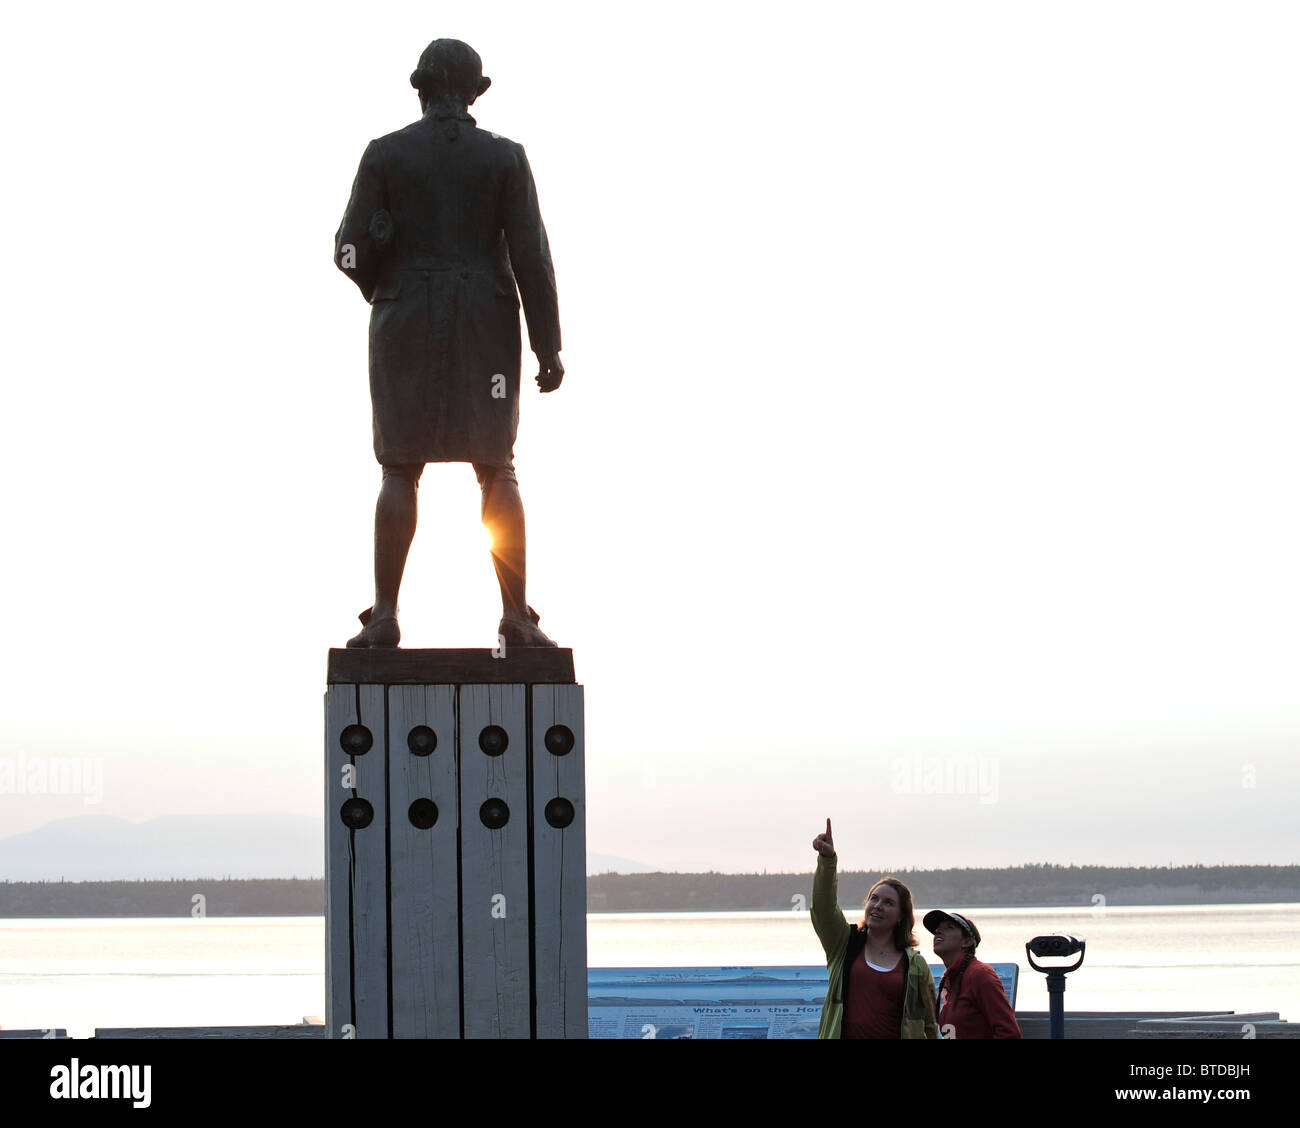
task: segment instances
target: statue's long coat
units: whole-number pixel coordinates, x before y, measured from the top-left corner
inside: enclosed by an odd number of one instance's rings
[[[383,464],[464,461],[499,467],[509,462],[518,428],[520,365],[519,286],[533,351],[543,357],[559,350],[561,341],[554,274],[532,176],[523,147],[477,127],[468,113],[451,118],[430,113],[411,126],[371,142],[364,153],[337,239],[335,260],[372,304],[369,347],[375,457]],[[391,239],[385,229],[384,211],[391,217]]]

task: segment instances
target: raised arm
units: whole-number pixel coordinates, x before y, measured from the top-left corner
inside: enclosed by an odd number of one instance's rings
[[[838,904],[837,887],[837,861],[832,836],[831,821],[828,817],[825,833],[817,836],[812,843],[818,855],[816,872],[814,876],[811,917],[814,929],[829,960],[843,950],[849,931],[849,926]]]

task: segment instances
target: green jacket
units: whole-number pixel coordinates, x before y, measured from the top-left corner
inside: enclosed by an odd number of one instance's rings
[[[837,858],[819,855],[814,881],[811,913],[812,923],[826,954],[829,984],[818,1033],[818,1038],[842,1038],[844,970],[846,957],[855,959],[863,949],[862,935],[856,925],[849,925],[840,909],[837,896]],[[935,990],[932,974],[925,959],[915,946],[904,952],[909,962],[901,1024],[901,1038],[938,1039]]]

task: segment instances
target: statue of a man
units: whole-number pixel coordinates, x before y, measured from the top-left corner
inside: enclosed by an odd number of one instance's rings
[[[365,150],[336,240],[335,261],[370,301],[369,365],[375,453],[383,474],[375,518],[375,603],[360,616],[364,627],[348,647],[394,647],[398,644],[397,597],[416,523],[418,483],[426,462],[472,462],[481,488],[483,522],[488,528],[504,607],[498,634],[511,646],[553,646],[525,599],[525,520],[513,464],[521,381],[520,294],[532,349],[539,361],[538,384],[543,393],[559,388],[563,373],[555,279],[531,171],[522,145],[478,128],[467,110],[489,87],[477,52],[458,40],[439,39],[426,48],[409,80],[418,92],[423,117],[412,125],[371,142]]]

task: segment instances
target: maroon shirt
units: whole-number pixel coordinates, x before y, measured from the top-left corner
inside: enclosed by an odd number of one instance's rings
[[[962,1039],[1021,1038],[1021,1032],[998,975],[990,966],[973,958],[962,975],[959,991],[954,1002],[951,985],[942,994],[938,1019],[941,1037]]]
[[[862,955],[855,960],[849,980],[849,989],[845,1007],[843,1033],[843,1038],[874,1039],[900,1039],[903,1006],[909,960],[905,952],[900,954],[894,968],[887,972],[878,971],[865,961],[865,947]]]

